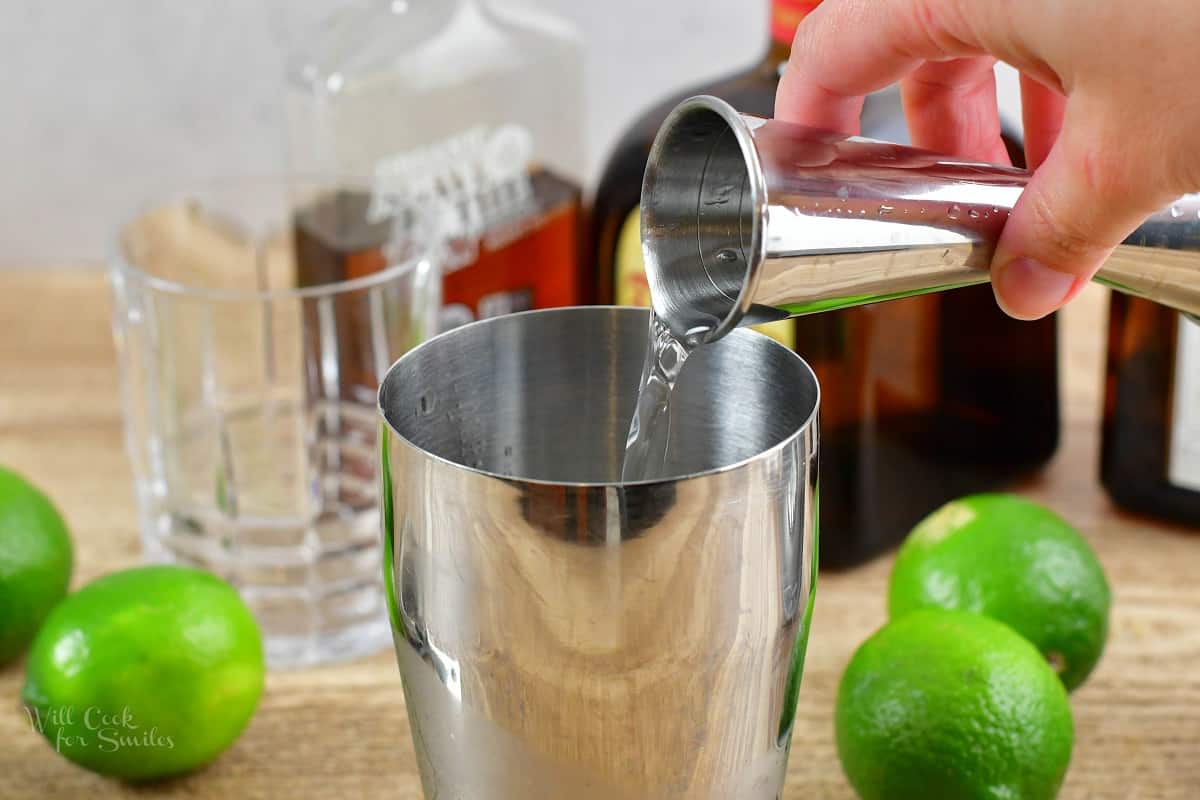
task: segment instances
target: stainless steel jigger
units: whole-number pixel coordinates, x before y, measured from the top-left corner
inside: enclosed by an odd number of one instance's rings
[[[737,326],[982,283],[988,279],[987,269],[1003,225],[1030,176],[1025,170],[954,159],[904,146],[826,132],[741,114],[720,99],[700,95],[684,101],[667,117],[652,147],[642,189],[643,249],[654,309],[677,335],[716,340]],[[1116,250],[1095,279],[1119,291],[1149,299],[1200,316],[1200,195],[1188,195],[1149,219]]]

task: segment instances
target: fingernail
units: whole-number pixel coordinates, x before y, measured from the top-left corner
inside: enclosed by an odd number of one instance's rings
[[[997,300],[1003,310],[1017,319],[1032,320],[1043,317],[1060,307],[1069,297],[1078,279],[1075,275],[1054,270],[1032,259],[1019,258],[997,266],[993,272],[992,281]]]

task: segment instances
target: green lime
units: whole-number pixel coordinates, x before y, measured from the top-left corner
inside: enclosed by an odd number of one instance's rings
[[[64,520],[46,496],[22,477],[7,469],[0,468],[0,666],[12,661],[24,650],[51,609],[66,593],[72,569],[72,546]]]
[[[249,611],[233,588],[208,573],[178,566],[147,566],[114,573],[93,581],[55,607],[30,649],[22,698],[32,723],[64,757],[97,772],[131,780],[146,780],[188,771],[212,760],[236,739],[251,717],[260,697],[265,677],[260,633]]]
[[[901,547],[891,575],[888,600],[889,615],[893,620],[916,608],[935,607],[973,611],[1006,623],[1038,647],[1070,691],[1081,685],[1098,662],[1106,642],[1111,598],[1104,572],[1091,546],[1066,521],[1045,507],[1013,495],[983,494],[965,497],[946,504],[918,524]]]
[[[838,688],[835,717],[837,749],[847,778],[863,800],[911,800],[925,797],[940,800],[1049,800],[1055,797],[1069,764],[1073,740],[1071,711],[1064,687],[1031,644],[1007,626],[986,617],[965,612],[925,608],[890,623],[865,642],[854,655]]]

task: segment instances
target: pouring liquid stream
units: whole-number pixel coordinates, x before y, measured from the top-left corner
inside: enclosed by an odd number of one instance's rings
[[[688,357],[704,340],[707,329],[691,330],[685,339],[677,338],[653,311],[650,316],[647,352],[639,384],[635,410],[630,425],[622,468],[621,481],[625,483],[666,477],[666,463],[670,439],[672,394],[682,368]]]

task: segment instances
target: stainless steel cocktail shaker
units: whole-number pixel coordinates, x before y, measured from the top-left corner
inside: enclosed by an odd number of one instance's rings
[[[1025,170],[954,159],[904,146],[820,131],[741,114],[718,98],[700,96],[683,101],[664,122],[651,151],[642,190],[642,230],[646,268],[655,310],[677,335],[716,340],[734,327],[985,282],[997,239],[1028,178]],[[1200,195],[1188,195],[1149,219],[1115,251],[1095,279],[1123,292],[1147,298],[1195,315],[1200,314]]]
[[[412,350],[391,368],[381,387],[383,529],[389,610],[426,797],[470,800],[775,800],[781,795],[816,581],[818,389],[815,375],[799,356],[767,338],[742,331],[691,355],[677,385],[663,479],[624,484],[621,462],[645,350],[649,314],[645,309],[589,307],[531,312],[494,318],[452,330]]]

